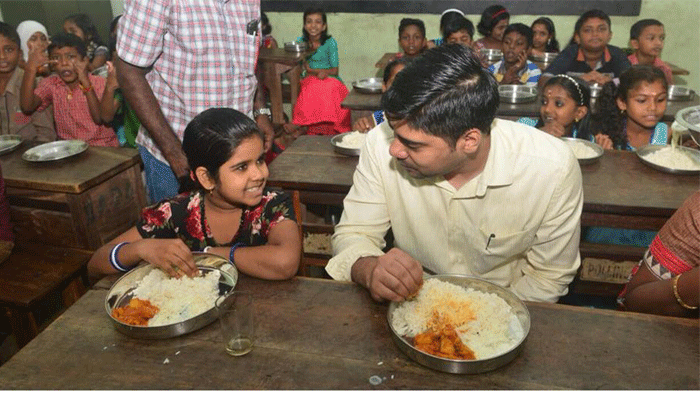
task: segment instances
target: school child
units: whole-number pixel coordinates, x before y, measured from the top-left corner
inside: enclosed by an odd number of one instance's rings
[[[194,276],[197,272],[191,251],[203,251],[221,256],[231,261],[239,271],[254,277],[266,279],[289,279],[296,274],[300,262],[301,240],[290,196],[265,187],[269,172],[264,160],[264,137],[255,122],[240,112],[227,108],[211,108],[197,115],[186,127],[182,144],[196,189],[144,208],[139,222],[133,227],[97,250],[88,263],[88,269],[94,275],[127,272],[141,261],[149,262],[173,277]]]
[[[87,55],[89,61],[88,70],[92,73],[99,68],[103,66],[110,56],[108,48],[103,43],[99,35],[95,26],[88,15],[84,14],[75,14],[65,18],[63,25],[63,30],[67,33],[73,34],[82,39],[85,43]],[[106,71],[99,70],[98,73],[102,73],[104,78]]]
[[[656,67],[663,71],[669,85],[673,85],[673,75],[670,67],[659,58],[664,46],[665,34],[663,25],[660,21],[653,19],[644,19],[633,24],[630,30],[630,46],[635,52],[627,57],[632,65],[642,64],[643,65],[651,65]]]
[[[533,22],[531,26],[533,33],[533,45],[530,54],[535,55],[542,55],[545,53],[557,53],[560,51],[559,44],[556,38],[556,33],[553,21],[547,17],[540,17]]]
[[[661,121],[666,108],[667,82],[662,71],[652,66],[635,65],[621,75],[617,89],[612,81],[604,86],[599,100],[598,110],[592,117],[592,132],[599,132],[609,140],[610,148],[633,151],[638,147],[648,144],[666,145],[668,140],[667,125]],[[589,227],[582,230],[582,236],[586,242],[648,247],[655,235],[655,231],[623,229],[603,227]]]
[[[129,106],[125,99],[117,81],[116,72],[116,65],[109,61],[104,65],[107,67],[108,73],[103,94],[100,100],[100,115],[103,122],[111,125],[118,139],[120,146],[127,147],[136,148],[135,140],[140,126],[140,122],[134,111]],[[113,47],[113,57],[116,57],[116,48]]]
[[[92,146],[118,146],[118,140],[113,130],[101,122],[99,100],[102,96],[105,85],[105,79],[88,73],[85,43],[78,36],[62,33],[52,37],[48,50],[48,57],[38,49],[30,53],[21,88],[21,108],[24,113],[29,114],[46,109],[49,105],[53,105],[54,119],[58,138],[83,140]],[[36,84],[35,80],[37,67],[50,62],[56,73]]]
[[[598,83],[602,85],[612,80],[611,76],[618,77],[631,66],[623,51],[617,47],[608,44],[612,36],[610,19],[606,13],[600,10],[594,9],[583,13],[576,22],[574,33],[569,45],[557,56],[545,71],[545,78],[559,74],[575,74],[588,83]]]
[[[399,30],[399,45],[402,49],[403,52],[397,54],[396,58],[401,57],[406,57],[411,58],[416,56],[423,52],[427,48],[426,31],[425,26],[423,21],[419,19],[409,18],[404,18],[400,21]]]
[[[474,25],[466,18],[460,17],[451,20],[443,27],[443,43],[451,44],[455,43],[465,45],[463,46],[471,47],[473,41]]]
[[[278,43],[271,34],[272,30],[272,27],[267,16],[264,12],[261,12],[261,27],[262,27],[261,31],[262,33],[261,48],[278,48]]]
[[[474,42],[473,46],[475,50],[488,49],[497,49],[501,51],[504,32],[509,23],[510,14],[504,6],[500,5],[493,5],[488,7],[482,12],[480,21],[477,25],[477,31],[484,37]]]
[[[31,20],[26,20],[17,25],[17,30],[20,40],[20,47],[22,51],[22,57],[19,62],[20,68],[24,69],[27,58],[32,47],[38,46],[45,50],[47,49],[49,43],[48,40],[48,34],[45,26],[38,22]],[[50,70],[46,65],[40,73],[41,76],[46,76],[50,74]]]
[[[558,75],[548,80],[541,91],[542,95],[539,120],[525,117],[521,118],[517,121],[537,128],[554,136],[561,137],[570,137],[593,141],[593,136],[590,129],[590,90],[584,82],[567,75]]]
[[[383,76],[382,93],[386,92],[393,82],[395,77],[405,66],[411,62],[410,59],[404,57],[393,60],[387,64],[384,70]],[[384,112],[380,110],[374,112],[371,117],[362,117],[355,121],[352,128],[353,130],[365,133],[376,126],[382,123],[385,119]]]
[[[496,79],[499,84],[524,84],[533,86],[536,85],[541,75],[541,70],[532,62],[528,61],[527,57],[532,46],[532,31],[530,27],[521,23],[516,23],[508,26],[504,32],[502,45],[503,59],[490,66],[489,71],[493,73]]]
[[[0,22],[0,135],[18,135],[25,140],[53,141],[56,135],[50,109],[28,116],[23,113],[20,106],[20,95],[24,72],[18,65],[22,54],[20,49],[21,40],[14,27],[4,22]]]
[[[444,38],[445,37],[444,30],[447,25],[454,20],[461,18],[465,18],[464,13],[460,10],[454,8],[443,11],[441,15],[439,30],[442,36],[438,38],[430,40],[426,43],[426,48],[433,48],[441,45],[445,43]],[[472,26],[472,37],[473,35],[473,24]]]
[[[338,76],[339,67],[337,41],[328,34],[327,19],[325,12],[317,8],[309,8],[303,14],[303,35],[296,40],[307,42],[308,48],[316,51],[304,62],[303,80],[301,81],[299,95],[293,111],[292,123],[285,124],[285,130],[291,133],[303,127],[308,135],[331,135],[349,131],[351,126],[350,110],[341,108],[341,103],[349,92]]]

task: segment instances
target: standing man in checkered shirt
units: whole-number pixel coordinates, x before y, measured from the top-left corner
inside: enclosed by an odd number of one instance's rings
[[[124,14],[119,22],[117,37],[117,70],[119,83],[127,100],[138,116],[141,126],[136,140],[144,165],[149,196],[152,203],[175,195],[188,184],[190,171],[181,144],[185,127],[191,119],[203,110],[214,107],[229,107],[250,115],[255,114],[257,123],[266,135],[266,151],[271,143],[273,132],[268,110],[264,109],[261,94],[256,95],[257,81],[255,74],[259,36],[260,0],[124,0]]]

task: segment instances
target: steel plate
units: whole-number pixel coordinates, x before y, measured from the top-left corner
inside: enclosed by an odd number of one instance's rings
[[[453,275],[447,274],[424,277],[424,279],[437,279],[467,288],[471,288],[483,292],[496,294],[511,306],[522,326],[524,334],[520,342],[507,352],[487,359],[471,360],[456,360],[443,358],[426,353],[417,349],[405,338],[401,336],[394,330],[392,322],[394,311],[400,303],[392,302],[389,307],[387,317],[393,340],[405,354],[418,363],[429,368],[456,374],[476,374],[491,371],[507,364],[517,357],[522,349],[529,333],[531,321],[529,312],[525,304],[511,292],[499,286],[481,279],[460,275]]]
[[[533,86],[521,85],[500,85],[498,88],[500,99],[502,102],[511,104],[532,102],[536,100],[538,95],[537,88]]]
[[[530,60],[536,62],[545,63],[549,64],[550,63],[557,57],[559,53],[551,52],[546,52],[542,54],[530,54],[529,57]]]
[[[688,129],[688,133],[696,144],[696,145],[700,146],[700,105],[689,107],[679,110],[675,116],[675,121],[676,121],[683,126]]]
[[[597,144],[593,142],[581,139],[568,137],[561,137],[560,139],[564,141],[569,145],[573,143],[580,143],[592,149],[596,152],[596,156],[587,158],[577,158],[580,165],[586,165],[591,164],[599,160],[603,156],[604,152],[603,148]]]
[[[308,45],[304,42],[286,42],[284,45],[284,49],[289,52],[302,52],[306,50]]]
[[[347,132],[336,135],[331,138],[331,143],[335,151],[340,154],[351,156],[359,156],[361,151],[361,147],[351,147],[341,146],[340,143],[344,136],[354,133],[358,133],[356,130],[351,132]]]
[[[383,81],[379,78],[373,77],[371,78],[366,78],[362,79],[352,82],[352,85],[358,92],[371,94],[382,93],[382,87]]]
[[[18,147],[22,142],[21,136],[17,135],[0,135],[0,155],[8,153],[12,151]]]
[[[694,96],[694,91],[693,91],[687,87],[675,85],[671,85],[668,87],[667,98],[668,101],[686,101],[691,100]]]
[[[660,171],[673,174],[690,175],[700,174],[700,169],[696,170],[687,170],[675,169],[651,162],[645,158],[645,156],[663,148],[671,147],[671,145],[654,145],[650,144],[636,149],[636,153],[642,163]],[[700,164],[700,151],[686,147],[678,146],[677,149],[683,151],[694,159],[698,163]]]
[[[22,158],[27,161],[36,162],[42,162],[58,160],[70,157],[81,153],[87,150],[88,146],[86,142],[79,140],[61,140],[40,145],[27,150],[23,153]]]
[[[503,53],[501,50],[495,49],[480,49],[479,52],[480,54],[487,62],[490,65],[495,63],[503,58]]]
[[[112,309],[126,305],[132,299],[134,290],[145,276],[156,267],[144,263],[125,274],[111,287],[105,299],[105,309],[108,316],[118,331],[128,336],[147,339],[162,339],[175,337],[195,331],[208,325],[217,319],[217,313],[214,305],[205,312],[187,320],[172,324],[152,327],[130,325],[121,322],[112,317]],[[222,273],[219,282],[219,294],[222,295],[227,293],[235,287],[238,277],[238,273],[235,267],[224,258],[212,254],[200,253],[194,253],[196,266],[205,274],[217,269]]]

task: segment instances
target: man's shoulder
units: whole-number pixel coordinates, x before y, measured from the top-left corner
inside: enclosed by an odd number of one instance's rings
[[[556,165],[566,163],[566,160],[570,160],[573,154],[564,141],[547,133],[526,124],[496,118],[492,127],[492,134],[495,139],[491,142],[503,148],[505,154],[515,163],[521,162],[525,164],[536,163],[545,168],[550,168],[546,165],[548,160]]]

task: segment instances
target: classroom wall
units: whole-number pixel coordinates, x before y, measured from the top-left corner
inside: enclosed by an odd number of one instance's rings
[[[687,85],[700,93],[700,0],[642,0],[640,15],[632,17],[611,16],[613,36],[611,44],[620,47],[627,47],[631,25],[639,19],[654,18],[665,24],[666,41],[662,59],[670,62],[690,71],[690,76],[676,77],[677,84]],[[379,72],[373,65],[385,52],[400,51],[397,43],[399,22],[405,15],[395,14],[356,14],[336,13],[328,15],[329,32],[338,40],[341,77],[348,86],[355,80],[371,76],[377,76]],[[273,35],[280,44],[294,39],[301,34],[302,24],[302,13],[287,13],[269,12],[268,16],[273,27]],[[577,16],[551,16],[557,29],[557,39],[563,44],[569,41]],[[425,21],[428,39],[439,37],[439,14],[418,14],[413,16]],[[511,22],[520,22],[529,24],[540,15],[520,15],[511,17]],[[123,0],[111,0],[115,16],[123,11]],[[475,26],[478,22],[479,15],[468,15]]]

